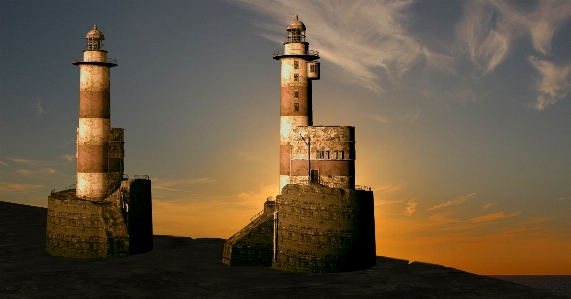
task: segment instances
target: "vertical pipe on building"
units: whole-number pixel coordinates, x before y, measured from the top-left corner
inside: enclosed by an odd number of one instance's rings
[[[86,35],[86,48],[83,52],[83,60],[72,62],[80,67],[80,84],[79,125],[77,131],[76,197],[93,201],[99,201],[108,196],[108,138],[110,127],[110,87],[109,72],[110,68],[116,66],[116,63],[107,61],[107,51],[103,50],[104,35],[95,27]]]

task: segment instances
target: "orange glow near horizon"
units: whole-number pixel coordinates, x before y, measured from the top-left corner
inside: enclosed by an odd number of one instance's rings
[[[548,222],[548,218],[539,218],[528,221],[512,221],[519,213],[495,213],[483,211],[482,216],[466,218],[457,218],[454,212],[437,212],[429,216],[423,217],[412,214],[404,207],[401,212],[395,213],[394,204],[380,199],[382,192],[376,192],[376,203],[375,210],[377,255],[408,260],[438,264],[481,275],[569,275],[571,270],[571,242],[566,235],[553,228],[541,225]],[[263,209],[263,198],[267,197],[277,186],[262,186],[258,192],[242,193],[232,197],[205,199],[199,201],[183,200],[168,203],[157,199],[153,200],[154,233],[164,235],[186,236],[194,238],[211,237],[227,239],[248,224],[251,217]]]

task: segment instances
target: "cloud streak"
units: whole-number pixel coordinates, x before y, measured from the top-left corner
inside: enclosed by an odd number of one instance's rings
[[[486,210],[492,206],[499,204],[497,203],[489,203],[485,205],[482,207],[482,210]]]
[[[252,0],[237,2],[266,14],[271,20],[285,20],[277,26],[277,24],[259,24],[265,29],[270,29],[272,33],[265,33],[261,35],[277,43],[283,42],[285,35],[285,21],[289,22],[295,14],[299,14],[302,21],[307,20],[308,31],[307,36],[312,48],[319,51],[321,57],[348,72],[357,79],[357,83],[377,93],[384,91],[379,83],[379,77],[376,73],[377,68],[382,70],[393,83],[399,81],[402,75],[421,59],[425,58],[431,62],[433,57],[439,61],[443,58],[425,49],[417,40],[415,36],[406,30],[405,26],[410,17],[406,11],[414,1],[318,1],[287,1],[283,0],[270,3],[266,2],[262,3]]]
[[[518,8],[506,1],[499,0],[495,1],[466,1],[462,20],[457,27],[457,32],[460,48],[468,53],[472,62],[485,73],[493,71],[507,56],[514,40],[528,36],[531,40],[536,51],[544,55],[549,54],[554,33],[571,15],[571,4],[567,1],[541,1],[535,8],[523,10]]]
[[[540,77],[536,82],[536,89],[539,94],[533,107],[539,111],[541,111],[556,103],[567,96],[571,87],[569,80],[569,75],[571,71],[571,65],[563,66],[559,67],[548,61],[542,60],[532,56],[528,58],[530,63],[539,73]]]
[[[521,211],[518,211],[513,213],[507,214],[505,212],[501,212],[489,214],[484,215],[476,217],[470,219],[470,221],[475,222],[488,222],[502,219],[514,217],[520,215]]]
[[[216,180],[204,177],[206,178],[190,179],[180,179],[176,180],[166,179],[160,179],[154,178],[152,179],[153,183],[152,188],[158,190],[170,191],[177,192],[190,192],[192,191],[176,188],[171,188],[174,186],[194,185],[199,184],[212,183]]]
[[[44,110],[42,106],[41,102],[37,102],[34,107],[34,108],[36,111],[36,113],[38,116],[44,113]]]
[[[36,189],[42,188],[45,186],[38,184],[30,184],[12,183],[0,182],[0,193],[27,193],[32,192]]]
[[[466,201],[470,198],[476,194],[477,193],[470,193],[472,194],[468,194],[446,202],[435,206],[426,210],[427,211],[429,211],[445,207],[462,203]]]
[[[74,160],[75,159],[75,155],[71,155],[66,154],[62,155],[59,157],[65,160],[70,162]]]
[[[404,215],[407,216],[412,216],[416,211],[416,207],[418,203],[417,203],[415,199],[412,199],[407,202],[407,206],[405,209]]]

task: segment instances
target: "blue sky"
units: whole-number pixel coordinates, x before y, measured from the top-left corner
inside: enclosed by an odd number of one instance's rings
[[[274,51],[282,50],[286,35],[285,27],[297,13],[306,26],[309,48],[321,52],[321,80],[313,84],[314,124],[356,126],[356,184],[371,186],[376,194],[377,254],[436,263],[482,274],[571,274],[571,219],[571,95],[571,1],[473,1],[84,1],[0,1],[0,200],[46,207],[48,193],[75,184],[75,133],[78,122],[79,69],[70,62],[83,54],[85,34],[96,24],[105,35],[105,48],[120,65],[111,70],[111,126],[125,128],[125,165],[128,175],[146,174],[152,177],[155,233],[191,236],[227,238],[248,223],[249,218],[259,211],[267,197],[278,194],[279,112],[279,63],[271,58]]]

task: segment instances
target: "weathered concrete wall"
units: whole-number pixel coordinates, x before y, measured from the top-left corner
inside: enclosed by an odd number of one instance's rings
[[[128,256],[129,240],[127,229],[121,208],[111,201],[101,202],[94,202],[76,198],[75,189],[71,189],[51,194],[48,198],[48,209],[46,239],[46,250],[49,255],[80,258],[96,258],[123,257]]]
[[[48,210],[46,234],[46,250],[49,255],[82,258],[101,258],[124,257],[132,254],[145,252],[152,249],[152,219],[150,181],[146,180],[125,180],[115,192],[102,201],[97,202],[85,200],[77,197],[75,188],[54,193],[48,196]]]
[[[304,272],[334,272],[360,270],[374,266],[376,253],[375,244],[374,205],[373,192],[349,189],[329,188],[313,184],[314,185],[286,185],[276,200],[276,211],[278,211],[277,248],[277,259],[273,260],[272,268],[285,271]]]
[[[248,225],[227,240],[224,245],[223,258],[223,263],[232,266],[271,266],[273,251],[273,214],[275,206],[275,201],[265,201],[263,213],[257,217]]]
[[[317,170],[319,175],[319,184],[333,188],[345,188],[354,189],[355,183],[355,128],[351,126],[299,126],[293,128],[288,142],[289,148],[289,152],[286,158],[282,158],[282,164],[289,162],[286,166],[290,175],[288,183],[295,184],[307,184],[309,176],[308,166],[310,170]],[[310,141],[309,148],[307,142]]]

